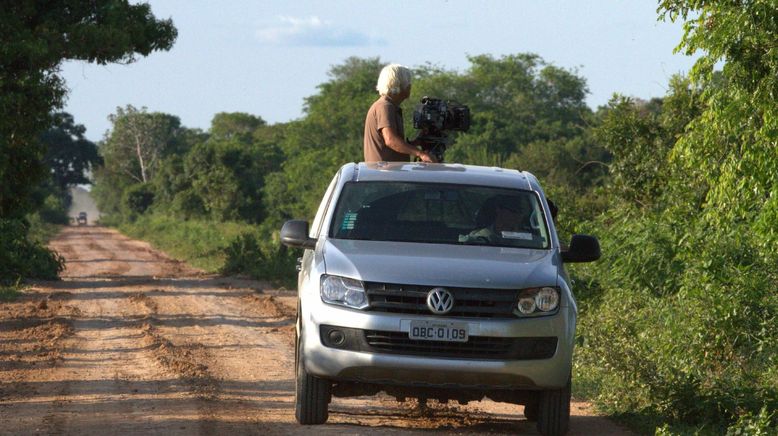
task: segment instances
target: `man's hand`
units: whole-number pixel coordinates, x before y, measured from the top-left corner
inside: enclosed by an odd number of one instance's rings
[[[430,154],[423,151],[419,151],[417,155],[416,155],[422,162],[437,163],[437,161],[434,156],[430,155]]]
[[[423,151],[418,150],[417,148],[408,143],[394,131],[389,126],[380,130],[386,145],[390,148],[401,153],[420,158],[424,162],[429,162],[433,163],[437,162],[434,157]]]

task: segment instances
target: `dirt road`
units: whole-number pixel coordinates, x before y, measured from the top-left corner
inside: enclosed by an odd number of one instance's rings
[[[112,229],[91,226],[66,228],[51,244],[68,260],[63,282],[38,283],[13,303],[0,303],[0,434],[107,434],[130,433],[153,434],[306,434],[427,433],[432,429],[447,433],[507,433],[536,434],[533,424],[523,419],[521,407],[485,401],[462,406],[432,404],[424,414],[411,403],[399,403],[385,396],[333,400],[329,424],[315,427],[298,426],[294,421],[293,337],[294,291],[275,290],[261,282],[209,276],[171,259],[142,242],[130,240]],[[571,434],[628,434],[607,420],[592,415],[586,404],[574,403]]]

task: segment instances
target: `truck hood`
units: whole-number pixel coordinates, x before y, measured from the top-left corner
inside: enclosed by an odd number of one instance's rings
[[[324,240],[323,253],[326,274],[345,276],[368,282],[396,283],[435,286],[492,288],[499,289],[513,289],[542,286],[553,286],[557,284],[559,261],[553,250],[524,249],[467,245],[431,244],[396,242],[349,240]]]

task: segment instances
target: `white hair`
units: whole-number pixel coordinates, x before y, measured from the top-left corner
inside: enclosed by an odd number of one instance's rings
[[[411,84],[411,72],[409,68],[399,64],[389,64],[382,69],[379,76],[376,88],[380,95],[396,95],[408,88]]]

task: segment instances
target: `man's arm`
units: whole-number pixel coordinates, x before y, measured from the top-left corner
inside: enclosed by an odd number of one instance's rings
[[[420,158],[424,162],[436,162],[434,157],[423,151],[409,144],[402,138],[390,127],[383,127],[380,131],[386,145],[397,152]]]

